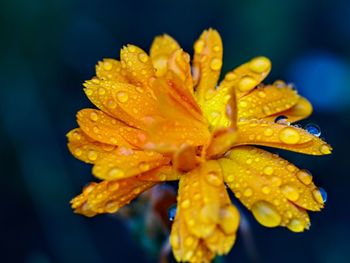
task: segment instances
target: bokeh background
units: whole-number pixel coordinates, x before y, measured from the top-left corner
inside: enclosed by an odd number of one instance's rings
[[[316,183],[327,190],[329,199],[323,213],[311,214],[312,228],[303,234],[295,234],[281,228],[269,229],[260,226],[245,209],[247,225],[239,235],[236,244],[229,255],[220,262],[315,262],[319,263],[338,262],[350,262],[349,156],[350,112],[350,0],[319,1],[287,0],[252,1],[214,1],[206,0],[196,1],[172,0],[124,1],[42,0],[18,1],[0,1],[0,138],[1,182],[0,199],[2,203],[0,211],[0,262],[50,263],[55,262],[158,262],[157,258],[153,257],[146,252],[142,235],[131,234],[130,226],[118,217],[100,216],[90,219],[73,214],[69,206],[69,200],[81,191],[82,187],[92,179],[90,167],[72,157],[66,147],[65,133],[76,126],[75,115],[79,109],[92,106],[82,91],[82,82],[94,76],[94,63],[106,57],[119,57],[119,47],[128,43],[136,44],[147,50],[154,36],[165,32],[176,38],[186,50],[192,53],[192,44],[204,28],[212,27],[218,29],[223,39],[224,47],[224,72],[257,55],[266,55],[273,61],[273,70],[266,82],[281,79],[294,83],[301,94],[310,99],[316,109],[311,118],[301,124],[316,123],[322,128],[322,135],[334,148],[334,154],[326,157],[312,157],[282,152],[282,156],[312,172]]]

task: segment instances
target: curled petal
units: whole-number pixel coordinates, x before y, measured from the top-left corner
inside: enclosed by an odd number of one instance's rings
[[[265,57],[257,57],[242,65],[230,72],[226,74],[224,80],[220,83],[219,87],[234,86],[236,90],[236,94],[238,99],[242,97],[248,93],[260,83],[262,82],[271,70],[271,63],[269,59]]]
[[[105,181],[98,183],[93,182],[86,186],[81,194],[70,201],[75,212],[89,217],[103,213],[114,213],[118,211],[118,209],[131,202],[135,198],[143,192],[156,184],[156,182],[147,181],[141,180],[135,177],[125,179],[110,181]]]
[[[319,138],[298,127],[267,122],[265,121],[252,121],[246,122],[239,123],[238,130],[238,138],[235,144],[236,146],[241,145],[259,145],[279,148],[311,155],[321,155],[330,154],[332,149],[331,146],[326,143]]]
[[[213,92],[215,90],[216,84],[219,78],[222,65],[222,43],[221,38],[217,31],[212,29],[204,31],[198,40],[195,42],[194,47],[193,75],[194,82],[196,86],[196,93],[198,100],[199,104],[204,104],[204,99],[207,93]]]
[[[296,91],[291,88],[287,86],[283,87],[279,87],[270,85],[255,89],[245,96],[240,98],[238,101],[238,119],[250,119],[254,118],[259,119],[264,118],[268,116],[276,114],[291,108],[298,102],[299,96]]]
[[[168,61],[171,56],[175,51],[180,49],[179,45],[173,38],[166,34],[164,34],[164,35],[156,37],[153,42],[151,46],[150,52],[150,56],[152,60],[153,65],[156,70],[155,75],[158,77],[164,76],[168,70]]]
[[[213,133],[212,138],[206,152],[208,157],[213,157],[213,156],[217,157],[222,155],[228,151],[237,141],[238,135],[237,130],[236,130],[232,128],[231,128],[219,130],[214,134]]]
[[[135,128],[128,126],[124,123],[114,118],[113,118],[101,111],[93,109],[84,109],[79,111],[77,115],[77,121],[81,129],[90,137],[95,140],[100,142],[117,146],[124,146],[130,148],[132,148],[136,146],[140,147],[144,144],[146,140],[146,136],[145,132]]]
[[[299,99],[295,105],[291,108],[282,112],[280,112],[277,114],[275,114],[265,118],[267,120],[273,122],[277,117],[282,115],[287,117],[288,118],[288,122],[292,123],[306,118],[311,114],[313,109],[311,104],[307,99],[303,97],[299,97]]]
[[[127,45],[129,46],[123,48],[120,52],[121,66],[126,76],[131,83],[140,87],[146,90],[150,91],[148,87],[148,83],[151,78],[155,76],[154,74],[154,70],[151,59],[149,57],[143,50],[136,46],[132,45]]]
[[[118,82],[128,82],[127,78],[123,75],[122,75],[121,71],[122,67],[120,62],[114,59],[105,58],[96,65],[96,74],[99,80],[108,80]]]
[[[312,177],[288,162],[266,151],[252,147],[244,146],[234,148],[227,157],[218,160],[224,172],[225,181],[234,193],[248,209],[252,211],[256,219],[263,225],[268,227],[285,226],[294,231],[298,232],[308,228],[310,223],[309,218],[304,209],[315,211],[319,211],[323,206],[323,202],[320,198],[316,198],[318,190],[312,181]]]

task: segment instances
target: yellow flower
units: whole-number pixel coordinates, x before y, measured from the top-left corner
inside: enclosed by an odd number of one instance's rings
[[[260,84],[270,71],[271,63],[266,57],[257,57],[226,74],[225,78],[217,85],[222,65],[222,44],[220,36],[214,29],[205,30],[194,45],[194,56],[191,68],[189,55],[181,49],[177,42],[168,35],[156,37],[152,45],[149,56],[137,46],[129,45],[121,49],[120,60],[105,59],[96,66],[96,77],[84,83],[86,96],[100,109],[82,109],[76,116],[80,127],[68,132],[69,148],[73,155],[82,161],[93,164],[93,174],[102,181],[98,183],[90,183],[81,194],[72,200],[72,206],[75,212],[88,216],[104,213],[113,213],[146,190],[163,181],[179,180],[177,213],[171,230],[170,241],[175,257],[178,261],[209,262],[214,256],[228,253],[235,241],[239,220],[239,211],[231,203],[225,185],[229,187],[235,195],[253,214],[259,223],[267,227],[283,226],[297,233],[309,228],[310,221],[306,210],[319,211],[324,205],[323,192],[315,186],[309,173],[266,151],[249,145],[258,145],[279,148],[312,155],[322,155],[331,153],[331,147],[317,137],[303,129],[289,124],[307,117],[313,111],[310,103],[282,81],[278,81],[271,85]]]

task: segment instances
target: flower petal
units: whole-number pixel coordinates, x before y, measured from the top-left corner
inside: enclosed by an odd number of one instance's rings
[[[287,110],[278,113],[264,118],[266,120],[273,122],[279,116],[285,116],[288,118],[288,122],[292,123],[306,118],[310,115],[311,115],[313,109],[311,104],[307,99],[303,97],[299,97],[299,99],[295,105],[291,108]]]
[[[326,143],[319,138],[298,127],[267,122],[268,121],[260,120],[261,121],[240,122],[238,128],[238,138],[235,145],[259,145],[279,148],[311,155],[321,155],[330,154],[332,149],[331,146]]]
[[[128,126],[124,123],[111,117],[103,112],[98,110],[92,109],[84,109],[79,111],[77,115],[77,121],[81,129],[90,137],[95,140],[103,143],[108,144],[119,146],[124,146],[129,148],[140,147],[145,144],[146,138],[146,133],[138,129]]]
[[[122,70],[121,64],[118,60],[107,58],[99,62],[96,66],[96,74],[99,80],[109,80],[117,82],[126,82],[128,81],[126,77],[125,76],[121,74],[121,68]]]
[[[294,106],[299,100],[299,96],[296,91],[291,88],[287,86],[283,87],[279,87],[272,85],[268,85],[255,89],[248,94],[238,100],[238,119],[250,119],[254,118],[259,119],[287,110]]]
[[[133,176],[153,169],[169,163],[169,158],[165,157],[159,153],[148,151],[133,150],[125,147],[117,147],[97,142],[91,139],[87,136],[79,129],[75,129],[67,134],[69,141],[68,146],[73,155],[77,158],[85,162],[95,164],[93,168],[93,174],[98,178],[106,180],[115,180]]]
[[[158,77],[164,76],[166,73],[168,69],[168,61],[171,56],[176,50],[180,49],[179,45],[173,38],[166,34],[165,34],[155,38],[151,46],[150,52],[150,56],[152,60],[153,65],[156,70],[155,75]]]
[[[199,104],[204,104],[206,94],[211,92],[215,90],[216,85],[220,75],[220,71],[222,66],[222,53],[223,51],[221,38],[219,34],[216,30],[210,29],[204,31],[194,45],[193,75],[194,82],[196,86],[196,93]]]
[[[122,69],[125,69],[126,76],[131,83],[144,89],[150,91],[148,87],[148,83],[151,78],[155,76],[155,71],[153,67],[152,62],[148,55],[140,48],[136,46],[132,45],[128,45],[122,49],[121,49],[120,53],[120,57]]]
[[[138,128],[147,126],[150,121],[159,116],[159,113],[156,100],[151,93],[137,86],[130,84],[102,80],[97,83],[93,81],[88,81],[84,84],[87,88],[85,92],[93,103],[102,110],[120,120],[125,122],[130,125]]]
[[[236,94],[238,99],[250,92],[254,88],[265,79],[265,78],[269,73],[271,69],[271,63],[269,59],[265,57],[256,57],[250,61],[238,67],[230,72],[226,74],[224,80],[220,83],[219,87],[230,86],[234,86],[236,89]]]
[[[312,178],[306,176],[305,172],[277,156],[263,150],[247,146],[234,148],[227,157],[218,160],[224,172],[225,182],[248,209],[252,210],[253,214],[260,223],[268,227],[282,226],[286,226],[293,231],[299,232],[309,227],[309,218],[304,209],[318,211],[323,207],[323,203],[319,198],[315,198],[315,194],[318,190],[312,181]]]
[[[141,180],[135,177],[125,179],[110,181],[105,181],[98,183],[93,182],[86,186],[81,194],[71,200],[72,207],[76,213],[82,214],[89,217],[103,213],[116,213],[120,208],[129,203],[136,197],[146,190],[150,188],[156,184],[156,182],[147,181]]]

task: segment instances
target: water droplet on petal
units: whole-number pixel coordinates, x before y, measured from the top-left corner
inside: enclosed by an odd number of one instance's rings
[[[251,209],[254,216],[258,222],[264,226],[269,227],[274,227],[278,226],[281,222],[281,216],[273,205],[265,201],[258,201],[253,205]]]
[[[230,72],[226,74],[225,79],[225,80],[230,81],[232,81],[236,79],[237,78],[236,74],[232,73],[234,72]]]
[[[120,91],[117,93],[117,98],[121,103],[125,103],[128,99],[128,94],[126,92]]]
[[[295,144],[299,142],[300,138],[300,136],[297,130],[293,128],[290,127],[286,127],[281,130],[279,134],[279,138],[283,143],[290,144]]]
[[[288,125],[291,124],[287,121],[288,119],[288,117],[284,115],[279,115],[281,116],[276,117],[274,121],[276,123],[284,125]]]
[[[248,91],[254,88],[258,83],[256,80],[250,77],[244,77],[239,81],[238,85],[238,89],[242,92]]]
[[[215,52],[219,52],[221,49],[219,45],[215,45],[213,48],[213,49]]]
[[[324,144],[325,145],[321,145],[320,148],[320,152],[323,154],[330,154],[331,153],[331,149],[328,145]]]
[[[188,247],[192,246],[192,245],[194,242],[194,238],[190,237],[187,237],[185,240],[185,245]]]
[[[251,62],[249,64],[249,68],[253,71],[257,73],[262,73],[268,70],[271,64],[271,62],[265,57],[258,57],[251,60]]]
[[[81,156],[82,154],[82,150],[80,148],[76,148],[74,152],[76,156]]]
[[[298,171],[297,176],[297,177],[303,184],[308,185],[312,182],[312,176],[310,172],[304,169],[305,170],[302,170]]]
[[[293,219],[288,223],[287,227],[288,229],[294,232],[301,232],[305,229],[305,225],[304,224],[301,220],[297,219]]]
[[[253,190],[250,188],[249,188],[245,189],[245,191],[243,193],[243,194],[245,197],[249,197],[253,195]]]
[[[96,112],[92,112],[90,115],[90,119],[93,121],[97,121],[98,120],[98,116]]]
[[[187,200],[182,201],[181,203],[181,207],[185,209],[189,208],[190,206],[190,201],[186,199]]]
[[[215,172],[211,172],[206,175],[206,179],[208,182],[209,183],[214,186],[218,186],[222,185],[223,181],[221,177]]]
[[[317,137],[319,137],[321,135],[321,131],[320,127],[316,124],[310,123],[311,124],[307,124],[304,129],[309,133]]]
[[[111,213],[115,213],[119,208],[119,203],[116,201],[111,201],[107,202],[107,203],[105,207],[106,212]]]
[[[150,165],[149,164],[145,162],[141,162],[138,167],[139,167],[139,169],[143,172],[148,171],[150,169]]]
[[[108,62],[110,61],[106,61],[104,62],[103,63],[103,68],[108,71],[111,70],[113,66],[112,63]]]
[[[148,56],[144,53],[140,53],[138,56],[139,60],[144,63],[146,63],[148,60]]]
[[[323,188],[319,187],[320,188],[316,189],[312,192],[313,194],[314,199],[318,202],[318,203],[323,204],[327,201],[327,193]]]
[[[199,41],[195,42],[194,49],[196,53],[201,53],[203,51],[205,44],[206,43],[202,40],[197,40]]]
[[[92,161],[95,161],[97,159],[98,155],[96,151],[90,150],[88,153],[88,159]]]
[[[124,175],[124,171],[119,168],[115,167],[114,167],[110,169],[108,173],[108,177],[112,179],[119,179],[123,177]]]
[[[298,189],[297,189],[294,187],[289,185],[285,185],[281,187],[281,190],[284,196],[291,201],[295,201],[299,199],[299,194]]]
[[[264,173],[264,174],[268,175],[272,175],[274,171],[273,167],[269,166],[266,166],[263,171]]]
[[[109,183],[108,181],[108,187],[107,185],[108,191],[114,191],[118,190],[120,185],[119,184],[119,183],[114,181],[110,181]]]
[[[267,194],[269,194],[271,192],[271,188],[268,186],[264,186],[262,189],[262,193]]]
[[[320,192],[324,203],[326,203],[328,195],[326,191],[321,187],[319,187],[319,190]]]
[[[210,66],[212,70],[217,71],[221,69],[222,64],[222,60],[218,59],[219,58],[216,58],[212,59]]]

